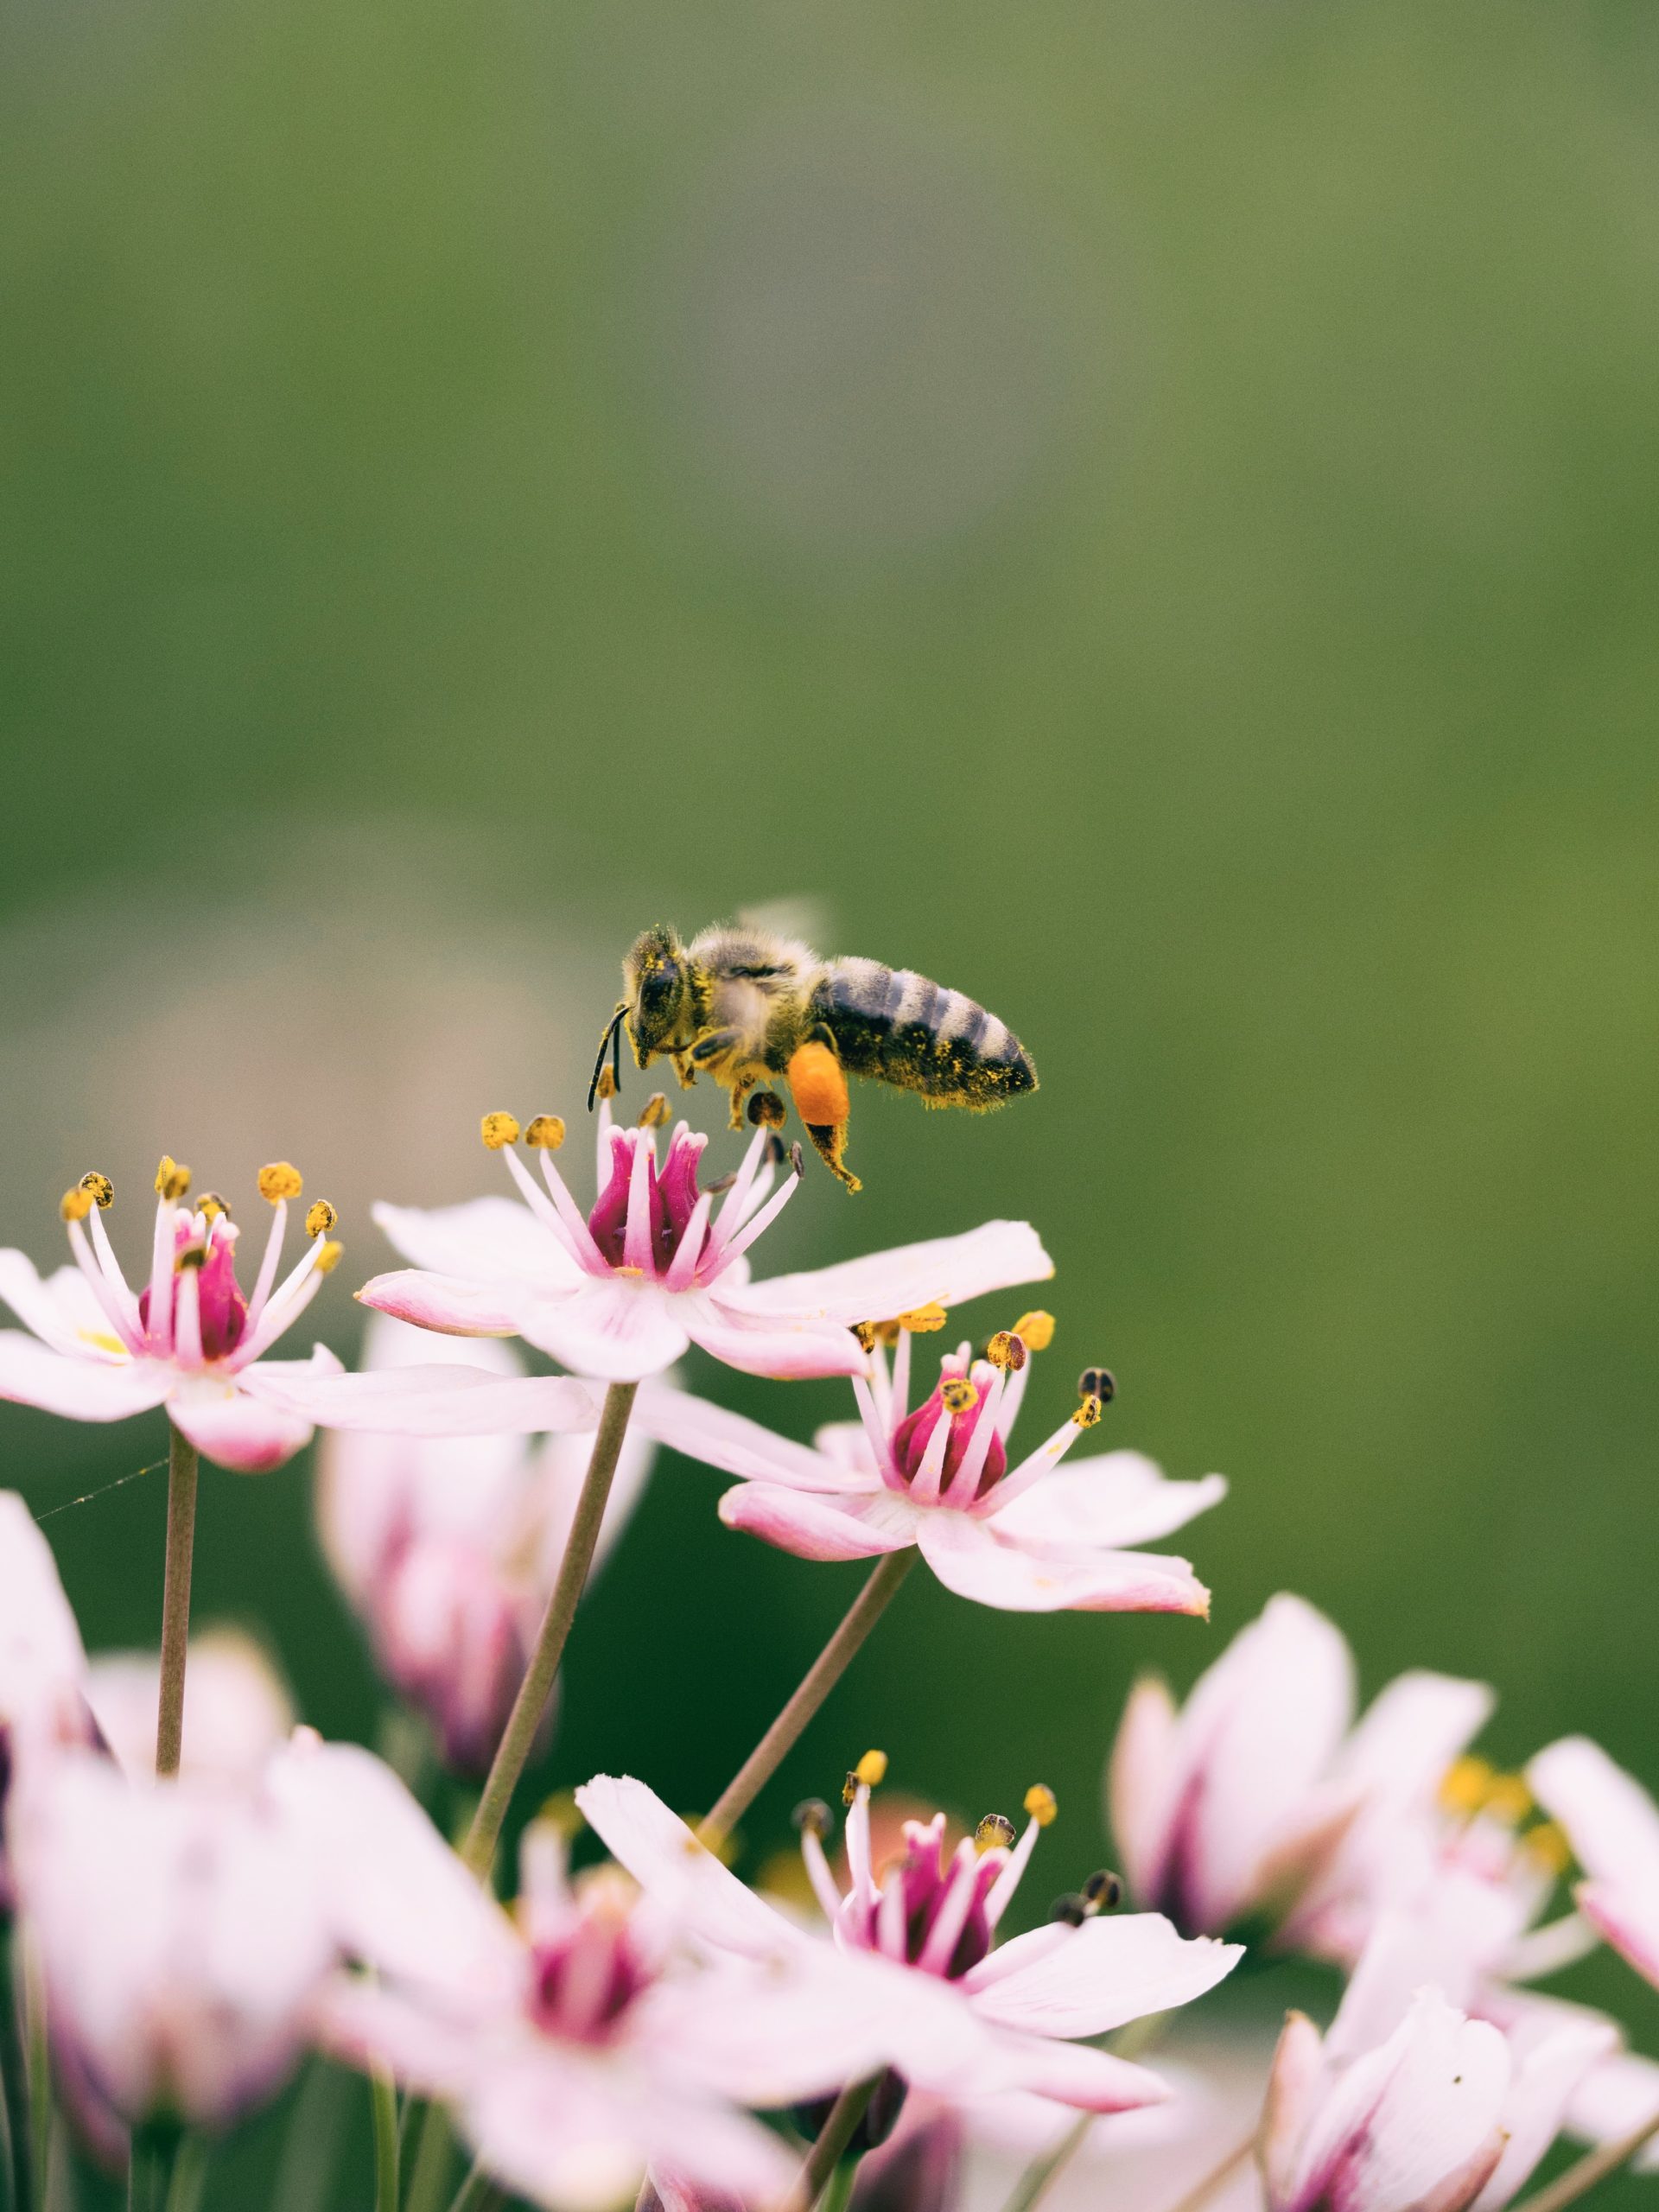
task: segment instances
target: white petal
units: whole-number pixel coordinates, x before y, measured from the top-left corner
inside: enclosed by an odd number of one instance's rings
[[[524,1288],[560,1287],[582,1280],[582,1271],[553,1232],[516,1199],[493,1195],[444,1208],[427,1210],[378,1203],[372,1208],[373,1219],[399,1255],[416,1268],[486,1283],[511,1284]]]
[[[1088,1921],[1056,1944],[1043,1929],[1005,1944],[962,1981],[981,2017],[1006,2026],[1067,2037],[1102,2035],[1148,2013],[1171,2010],[1203,1994],[1227,1976],[1243,1955],[1242,1948],[1203,1938],[1187,1941],[1160,1914],[1141,1914]]]
[[[877,1485],[874,1474],[855,1471],[817,1451],[780,1435],[745,1417],[689,1393],[648,1382],[636,1400],[632,1425],[687,1457],[745,1479],[759,1479],[817,1491],[869,1491]]]
[[[1054,1266],[1029,1224],[995,1220],[968,1232],[898,1248],[822,1269],[780,1277],[753,1286],[741,1296],[745,1309],[756,1314],[804,1314],[850,1326],[860,1320],[890,1319],[937,1302],[948,1308],[993,1290],[1048,1279]]]
[[[575,1791],[576,1804],[611,1853],[645,1890],[709,1944],[752,1958],[790,1955],[802,1940],[787,1921],[721,1865],[676,1814],[645,1784],[631,1777],[599,1775]]]
[[[0,1332],[0,1400],[10,1400],[69,1418],[103,1423],[127,1418],[160,1404],[174,1382],[174,1371],[165,1364],[146,1361],[108,1362],[96,1356],[67,1356],[19,1332]]]
[[[1226,1478],[1216,1474],[1192,1482],[1167,1481],[1155,1463],[1134,1451],[1111,1452],[1054,1469],[999,1510],[993,1491],[988,1518],[1001,1534],[1026,1541],[1118,1549],[1158,1541],[1226,1497]]]
[[[654,1284],[615,1275],[607,1280],[582,1277],[578,1287],[561,1297],[535,1297],[515,1308],[523,1337],[578,1375],[608,1381],[639,1380],[664,1371],[685,1352],[689,1343],[679,1297],[663,1292]]]
[[[489,1433],[540,1433],[554,1430],[590,1429],[597,1424],[598,1394],[573,1377],[508,1376],[448,1362],[354,1375],[262,1361],[242,1371],[242,1386],[267,1401],[295,1411],[318,1426],[407,1436],[474,1437]]]
[[[1579,1863],[1592,1879],[1651,1887],[1659,1910],[1659,1808],[1647,1791],[1592,1740],[1582,1736],[1560,1739],[1538,1754],[1527,1767],[1526,1777],[1539,1802],[1565,1830]]]

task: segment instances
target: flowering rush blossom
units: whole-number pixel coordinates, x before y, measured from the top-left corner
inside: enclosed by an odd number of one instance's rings
[[[190,1779],[251,1789],[294,1729],[296,1717],[288,1688],[265,1650],[253,1637],[236,1628],[219,1627],[190,1638],[184,1697],[182,1775]],[[103,1745],[130,1778],[143,1779],[155,1769],[160,1697],[160,1658],[155,1652],[127,1651],[98,1655],[87,1667],[84,1693]]]
[[[1111,1385],[1104,1370],[1085,1370],[1077,1409],[1030,1455],[1011,1465],[1007,1445],[1029,1372],[1028,1353],[1052,1340],[1052,1318],[1035,1312],[992,1338],[986,1359],[973,1360],[967,1343],[943,1358],[931,1391],[913,1411],[908,1407],[912,1328],[870,1329],[868,1367],[853,1380],[861,1420],[823,1427],[810,1448],[689,1395],[660,1390],[642,1397],[636,1418],[664,1443],[745,1479],[721,1499],[721,1519],[802,1557],[830,1560],[874,1556],[917,1546],[940,1581],[958,1594],[1002,1609],[1208,1612],[1208,1593],[1184,1560],[1126,1548],[1168,1534],[1226,1495],[1222,1476],[1173,1484],[1141,1454],[1115,1451],[1058,1473],[1057,1465],[1097,1419]],[[891,1372],[878,1332],[897,1339]],[[943,1326],[943,1313],[911,1318]]]
[[[21,1250],[0,1250],[0,1297],[32,1333],[0,1330],[0,1396],[78,1420],[107,1422],[164,1406],[173,1424],[207,1458],[238,1472],[263,1472],[280,1465],[310,1440],[315,1424],[439,1435],[593,1427],[597,1414],[590,1395],[569,1378],[502,1379],[478,1370],[450,1366],[404,1370],[388,1389],[386,1377],[344,1376],[335,1357],[319,1344],[308,1361],[276,1361],[264,1356],[304,1311],[342,1251],[331,1235],[338,1217],[327,1201],[315,1201],[304,1217],[309,1245],[295,1268],[277,1281],[289,1206],[302,1194],[301,1175],[286,1161],[260,1170],[259,1193],[274,1209],[270,1231],[251,1291],[245,1295],[235,1269],[239,1230],[222,1198],[210,1193],[186,1206],[191,1173],[167,1156],[156,1175],[156,1206],[148,1281],[133,1294],[102,1224],[115,1192],[108,1177],[91,1172],[61,1201],[74,1264],[43,1280]]]
[[[597,2212],[632,2199],[649,2168],[671,2176],[699,2202],[779,2203],[794,2170],[782,2144],[738,2107],[780,2105],[834,2088],[837,2066],[866,2056],[867,2044],[816,2018],[801,1974],[773,1961],[764,1970],[739,1959],[701,1962],[687,1955],[676,1915],[645,1898],[613,1866],[594,1870],[572,1886],[566,1878],[563,1840],[548,1821],[526,1831],[517,1929],[500,1920],[489,1953],[459,1973],[416,1982],[384,1960],[375,1980],[339,1984],[327,2010],[327,2041],[353,2063],[385,2063],[416,2092],[450,2101],[488,2171],[512,2188],[564,2212]]]
[[[616,1128],[607,1100],[598,1117],[598,1200],[585,1216],[552,1160],[565,1135],[558,1117],[538,1115],[521,1133],[542,1166],[539,1184],[517,1151],[520,1124],[505,1112],[483,1117],[484,1144],[504,1156],[523,1201],[490,1197],[431,1211],[380,1205],[373,1217],[411,1268],[376,1277],[357,1294],[366,1304],[424,1327],[461,1335],[519,1335],[575,1372],[608,1381],[638,1380],[664,1370],[694,1343],[725,1363],[753,1374],[785,1377],[854,1373],[865,1357],[849,1329],[870,1313],[909,1311],[1050,1275],[1053,1266],[1029,1224],[996,1221],[963,1235],[906,1246],[850,1263],[758,1284],[749,1282],[747,1254],[793,1195],[801,1173],[798,1152],[782,1187],[772,1189],[781,1148],[771,1130],[758,1129],[717,1212],[714,1190],[699,1189],[698,1171],[707,1138],[678,1122],[659,1161],[655,1129],[666,1110],[654,1100],[640,1128]]]
[[[1579,1908],[1593,1927],[1646,1979],[1659,1987],[1659,1808],[1647,1791],[1589,1738],[1576,1737],[1558,1740],[1535,1757],[1526,1770],[1528,1781],[1540,1801],[1560,1824],[1587,1878],[1574,1891]]]
[[[781,1962],[801,1983],[806,2017],[828,2047],[842,2045],[842,2082],[888,2066],[899,2080],[952,2103],[1019,2089],[1082,2111],[1117,2112],[1161,2101],[1166,2093],[1157,2075],[1071,2038],[1100,2036],[1145,2014],[1175,2008],[1205,1993],[1230,1972],[1243,1952],[1211,1940],[1185,1941],[1160,1916],[1096,1917],[1109,1877],[1047,1926],[995,1948],[995,1936],[1055,1805],[1044,1788],[1027,1793],[1028,1827],[1016,1845],[1012,1823],[995,1815],[945,1855],[943,1816],[905,1825],[905,1856],[878,1875],[871,1861],[869,1799],[887,1763],[872,1752],[850,1776],[846,1847],[851,1886],[841,1893],[823,1850],[827,1808],[803,1808],[803,1848],[809,1878],[831,1928],[828,1940],[800,1929],[732,1876],[649,1788],[634,1779],[599,1776],[575,1793],[579,1808],[620,1863],[715,1953]]]
[[[392,1687],[430,1719],[446,1765],[482,1777],[501,1736],[564,1551],[590,1449],[588,1436],[436,1438],[348,1433],[324,1439],[315,1499],[321,1535],[334,1574],[370,1632],[378,1668]],[[378,1313],[371,1315],[361,1363],[368,1373],[395,1375],[424,1361],[469,1363],[505,1378],[524,1372],[510,1345],[435,1336]],[[632,1427],[625,1439],[601,1531],[596,1563],[620,1532],[643,1490],[654,1446]]]
[[[1575,2087],[1618,2040],[1613,2025],[1588,2014],[1548,2023],[1540,2033],[1509,2039],[1491,2022],[1470,2019],[1423,1975],[1433,1957],[1421,1929],[1402,1919],[1381,1922],[1360,1961],[1326,2037],[1300,2013],[1290,2013],[1274,2056],[1259,2146],[1269,2212],[1305,2212],[1338,2204],[1347,2212],[1398,2212],[1414,2206],[1438,2212],[1500,2212],[1522,2186],[1554,2139]]]
[[[487,1910],[474,1883],[390,1770],[355,1746],[326,1746],[304,1730],[271,1759],[253,1789],[227,1789],[222,1780],[129,1778],[106,1757],[68,1750],[41,1768],[19,1793],[15,1852],[20,1897],[39,1946],[60,2081],[92,2139],[115,2155],[123,2128],[162,2115],[211,2128],[224,2127],[276,2091],[302,2052],[328,1974],[372,1943],[410,1971],[423,1960],[454,1972],[475,1970],[481,1942],[474,1926],[468,1944],[444,1941],[460,1916]]]
[[[1493,1699],[1485,1686],[1429,1673],[1406,1674],[1385,1688],[1355,1726],[1355,1669],[1346,1642],[1331,1622],[1300,1598],[1281,1593],[1205,1673],[1179,1711],[1161,1679],[1145,1675],[1131,1691],[1108,1767],[1107,1813],[1133,1895],[1191,1931],[1220,1932],[1249,1914],[1294,1910],[1299,1944],[1351,1965],[1382,1901],[1379,1889],[1415,1885],[1435,1858],[1437,1796],[1450,1764],[1489,1714]]]

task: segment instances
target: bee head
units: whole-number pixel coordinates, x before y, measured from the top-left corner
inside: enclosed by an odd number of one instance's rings
[[[684,947],[672,927],[658,925],[641,933],[626,957],[624,969],[629,1007],[629,1021],[637,1063],[643,1069],[660,1052],[675,1049],[687,1040],[693,1000],[691,974]]]

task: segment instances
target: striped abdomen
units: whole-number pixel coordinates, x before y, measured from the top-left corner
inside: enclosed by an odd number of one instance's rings
[[[982,1108],[993,1106],[1037,1087],[1036,1072],[1022,1046],[1001,1021],[969,997],[910,970],[894,970],[872,959],[848,958],[827,965],[812,993],[812,1014],[830,1030],[845,1067],[851,1072],[915,1090],[933,1102]]]

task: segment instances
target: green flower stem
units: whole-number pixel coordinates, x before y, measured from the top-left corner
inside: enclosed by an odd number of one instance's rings
[[[1623,2166],[1659,2133],[1659,2113],[1657,2109],[1645,2122],[1620,2139],[1590,2152],[1553,2182],[1524,2201],[1516,2212],[1560,2212]]]
[[[396,2088],[390,2072],[378,2066],[372,2068],[369,2076],[375,2170],[375,2212],[399,2212],[399,2138]]]
[[[550,1694],[590,1567],[639,1383],[613,1382],[607,1389],[588,1465],[561,1566],[531,1657],[494,1758],[461,1855],[481,1881],[489,1878],[500,1833]]]
[[[811,2212],[834,2177],[871,2100],[880,2075],[847,2086],[838,2096],[805,2160],[788,2205],[788,2212]]]
[[[169,1435],[168,1505],[156,1764],[158,1776],[173,1777],[179,1771],[182,1746],[183,1713],[199,1460],[194,1446],[175,1427]]]
[[[19,1933],[9,1914],[0,1914],[0,2084],[3,2089],[4,2122],[10,2147],[9,2186],[12,2212],[34,2212],[35,2199],[34,2162],[31,2152],[31,2116],[28,2070],[21,2025],[21,1948]]]
[[[711,1848],[718,1848],[771,1778],[849,1666],[915,1563],[918,1554],[913,1547],[882,1557],[804,1678],[700,1827],[700,1839]]]

